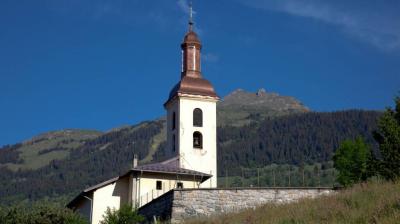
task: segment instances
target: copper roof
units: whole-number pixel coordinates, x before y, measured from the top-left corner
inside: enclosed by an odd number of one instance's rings
[[[211,83],[207,80],[201,77],[197,77],[183,76],[181,80],[176,84],[170,92],[169,94],[169,98],[167,102],[174,98],[176,96],[183,94],[196,95],[207,96],[211,97],[218,98],[218,97]]]
[[[190,31],[185,35],[184,40],[182,44],[190,43],[194,43],[201,44],[200,39],[199,39],[197,34],[193,31]]]
[[[217,99],[219,99],[211,83],[207,80],[202,77],[201,72],[199,67],[193,68],[193,70],[189,70],[186,66],[185,70],[181,74],[181,79],[172,89],[169,94],[168,100],[164,105],[177,96],[186,95],[197,95],[211,97]],[[187,51],[189,45],[196,45],[201,48],[201,44],[200,40],[198,36],[192,29],[192,22],[189,22],[189,30],[186,34],[182,43],[181,46],[184,51]],[[200,54],[196,54],[196,56],[186,56],[182,63],[187,60],[194,60],[193,64],[200,64]]]

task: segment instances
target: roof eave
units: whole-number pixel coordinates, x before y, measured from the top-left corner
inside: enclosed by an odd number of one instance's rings
[[[147,170],[145,169],[131,169],[131,171],[138,173],[147,173],[164,174],[171,174],[183,176],[197,177],[201,177],[201,182],[203,182],[212,177],[212,175],[203,173],[204,174],[192,174],[180,172],[166,171]]]

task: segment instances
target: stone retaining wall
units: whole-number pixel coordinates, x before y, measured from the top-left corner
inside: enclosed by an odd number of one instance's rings
[[[170,190],[170,191],[155,199],[150,202],[139,208],[139,213],[142,215],[149,221],[153,220],[154,216],[162,220],[167,220],[171,219],[172,208],[173,206],[172,204],[174,200],[174,190]]]
[[[313,198],[322,195],[332,194],[334,190],[330,188],[239,188],[235,189],[174,189],[144,206],[139,209],[139,213],[143,214],[148,220],[153,219],[153,216],[159,217],[164,220],[169,218],[172,223],[180,223],[185,219],[198,216],[207,216],[221,213],[236,212],[244,209],[253,208],[268,203],[288,203],[296,201],[301,198]]]

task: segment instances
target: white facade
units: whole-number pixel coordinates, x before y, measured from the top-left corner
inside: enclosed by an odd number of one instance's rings
[[[195,177],[191,177],[190,175],[182,176],[180,174],[166,173],[147,173],[140,174],[136,173],[135,175],[128,174],[100,184],[91,189],[81,196],[71,206],[74,210],[80,213],[84,217],[91,221],[90,224],[99,224],[103,219],[103,217],[108,208],[118,210],[123,204],[135,204],[138,208],[152,201],[172,189],[178,188],[178,182],[182,188],[198,188],[200,184],[201,180],[199,176]],[[159,182],[160,188],[157,189],[157,182]]]
[[[92,223],[97,224],[102,220],[103,220],[103,216],[108,208],[113,209],[119,209],[121,205],[128,203],[128,177],[125,177],[98,189],[93,192],[93,196]]]
[[[171,92],[165,107],[167,111],[167,155],[169,159],[161,163],[147,164],[137,167],[135,161],[132,169],[124,175],[114,178],[85,190],[69,204],[69,207],[82,213],[87,217],[91,217],[92,224],[97,224],[102,220],[107,208],[118,209],[124,204],[129,204],[140,207],[170,190],[176,188],[217,188],[217,139],[216,103],[219,99],[210,83],[201,77],[200,57],[201,43],[196,34],[192,30],[193,23],[189,22],[189,31],[185,36],[184,41],[181,45],[183,54],[181,80],[177,86]]]
[[[216,117],[216,104],[217,100],[214,98],[201,96],[188,95],[184,96],[180,96],[166,104],[167,112],[167,138],[168,152],[171,157],[175,156],[179,156],[179,167],[197,171],[212,175],[212,178],[202,183],[199,187],[206,188],[212,188],[217,187],[217,160]],[[193,125],[193,113],[196,108],[200,109],[202,112],[202,127],[197,127]],[[202,137],[202,147],[198,148],[194,147],[193,139],[193,135],[196,131],[201,133]],[[175,127],[174,129],[173,121],[174,112],[175,114]]]

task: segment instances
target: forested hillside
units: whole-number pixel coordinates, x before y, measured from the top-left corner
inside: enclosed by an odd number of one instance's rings
[[[49,133],[29,141],[0,149],[0,196],[2,205],[28,200],[34,200],[46,198],[61,200],[68,200],[85,188],[125,172],[131,166],[133,154],[138,154],[141,163],[145,163],[162,160],[165,150],[165,120],[160,119],[118,129],[104,133],[89,131],[63,131]],[[229,176],[239,176],[242,168],[267,167],[274,163],[283,165],[291,164],[296,165],[321,163],[330,161],[334,150],[338,147],[339,142],[347,138],[362,136],[372,143],[370,132],[376,128],[376,123],[379,112],[357,110],[325,113],[308,112],[307,108],[293,98],[280,97],[276,94],[267,94],[263,92],[255,94],[251,94],[239,91],[236,96],[222,102],[227,102],[218,115],[218,119],[224,120],[224,116],[230,116],[227,120],[236,119],[237,123],[220,123],[218,130],[218,175],[224,177],[229,170]],[[233,105],[239,105],[244,95],[246,101],[258,101],[245,112]],[[281,102],[282,107],[272,107],[264,104],[272,103]],[[62,152],[61,157],[52,157]],[[36,159],[41,159],[39,164]]]
[[[319,113],[313,112],[292,115],[276,118],[268,118],[260,122],[255,122],[245,126],[239,127],[226,127],[218,129],[218,141],[219,171],[223,172],[226,169],[220,169],[226,165],[231,175],[235,174],[239,175],[240,167],[261,167],[266,166],[272,163],[300,165],[301,164],[310,164],[318,162],[331,161],[334,150],[338,147],[340,142],[346,139],[353,139],[359,136],[364,137],[368,143],[376,144],[372,137],[372,131],[376,129],[376,121],[380,113],[371,111],[352,110],[348,111]]]
[[[37,169],[12,171],[5,166],[0,168],[0,196],[2,203],[11,203],[22,200],[34,200],[45,197],[58,197],[66,195],[72,195],[80,191],[84,188],[98,183],[116,175],[126,172],[130,165],[134,153],[138,154],[141,159],[145,158],[149,151],[154,145],[153,137],[160,133],[164,125],[164,121],[160,120],[158,121],[144,122],[138,125],[110,132],[93,139],[87,141],[81,146],[76,149],[72,150],[67,158],[60,160],[53,160],[47,165]]]

